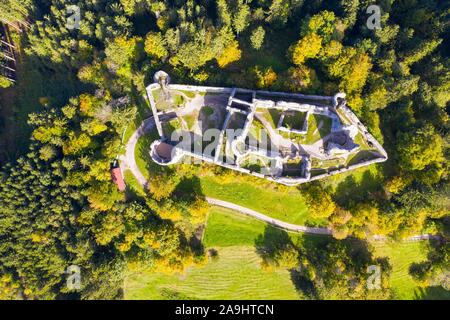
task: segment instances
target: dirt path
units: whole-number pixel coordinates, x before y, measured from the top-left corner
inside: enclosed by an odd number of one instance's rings
[[[291,224],[268,216],[248,208],[229,202],[213,198],[205,197],[209,204],[227,208],[255,218],[277,227],[291,231],[309,234],[327,235],[331,235],[331,229],[327,228],[320,228]],[[122,171],[130,170],[141,185],[145,187],[147,183],[147,180],[138,167],[136,163],[134,154],[137,142],[140,137],[151,130],[155,124],[152,116],[148,119],[144,120],[140,127],[133,133],[126,145],[126,153],[120,157],[120,164]],[[436,238],[436,236],[427,234],[417,235],[404,239],[404,241],[412,241],[427,240],[432,238]],[[379,236],[375,235],[372,240],[383,241],[389,240],[384,236]]]
[[[288,230],[310,234],[331,235],[331,230],[327,228],[322,228],[310,227],[299,225],[292,224],[276,219],[270,217],[256,211],[228,202],[217,199],[207,197],[206,199],[210,204],[223,207],[237,211],[246,215],[252,216],[257,219],[268,223],[275,226]]]
[[[125,147],[126,151],[125,154],[119,157],[120,161],[120,166],[123,173],[127,170],[130,170],[137,180],[142,186],[146,187],[147,183],[147,180],[140,170],[135,160],[135,151],[137,143],[140,137],[151,130],[155,125],[153,117],[150,117],[142,122],[142,123],[139,127],[132,135],[129,139]],[[150,152],[150,145],[149,150]]]

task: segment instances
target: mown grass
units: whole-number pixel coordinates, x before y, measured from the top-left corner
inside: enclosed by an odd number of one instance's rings
[[[253,246],[257,237],[263,233],[266,225],[267,224],[263,222],[242,214],[240,214],[228,209],[217,207],[213,207],[208,216],[207,223],[207,227],[204,234],[203,241],[206,248],[217,246],[223,247],[230,246]]]
[[[297,299],[301,298],[291,280],[289,272],[285,270],[270,272],[262,270],[260,264],[261,260],[255,250],[255,240],[264,233],[266,224],[257,220],[223,208],[213,207],[209,213],[204,239],[206,249],[214,248],[218,253],[218,259],[210,260],[205,267],[192,267],[183,275],[167,275],[159,273],[130,273],[126,278],[124,291],[126,299]]]
[[[208,248],[218,246],[218,247],[237,246],[254,246],[257,240],[265,231],[268,225],[268,224],[249,216],[244,215],[236,211],[220,207],[212,207],[208,216],[203,239],[204,246]],[[291,232],[287,232],[293,243],[297,243],[303,239],[308,238],[308,240],[317,243],[323,240],[328,240],[328,236],[312,235],[306,235],[301,233]]]
[[[287,271],[268,272],[261,269],[260,264],[260,259],[255,251],[255,242],[265,231],[268,224],[224,208],[212,207],[208,216],[203,242],[207,249],[214,248],[218,253],[218,260],[210,261],[205,267],[192,267],[183,275],[167,275],[159,273],[131,273],[126,277],[125,286],[125,298],[130,299],[298,299],[302,297],[295,288]],[[439,288],[421,289],[408,273],[409,267],[412,263],[421,261],[427,257],[426,242],[391,243],[374,242],[376,256],[388,257],[393,268],[390,282],[396,299],[449,299],[449,292]],[[293,233],[287,233],[294,243],[304,240],[312,241],[318,245],[321,241],[328,241],[324,236],[315,236]]]
[[[267,183],[256,184],[246,177],[240,176],[231,179],[225,183],[220,176],[206,176],[200,178],[200,182],[203,194],[209,197],[215,198],[234,203],[257,211],[274,218],[294,224],[309,224],[322,225],[323,221],[311,218],[308,213],[308,209],[304,199],[299,190],[295,188],[286,188],[278,189],[271,187],[273,184]]]
[[[450,299],[450,291],[446,291],[442,288],[438,287],[425,289],[418,286],[418,283],[409,275],[409,268],[412,263],[420,262],[426,260],[428,251],[426,245],[426,241],[419,241],[415,242],[393,243],[376,243],[374,244],[376,255],[383,257],[388,257],[393,268],[390,281],[391,287],[394,290],[396,299]]]
[[[125,299],[237,299],[241,300],[250,299],[298,299],[299,295],[291,281],[289,272],[285,270],[274,272],[264,272],[260,266],[260,259],[253,247],[243,246],[231,247],[217,248],[219,259],[209,262],[205,267],[193,267],[188,270],[185,275],[170,275],[158,273],[132,273],[127,276],[124,288]]]

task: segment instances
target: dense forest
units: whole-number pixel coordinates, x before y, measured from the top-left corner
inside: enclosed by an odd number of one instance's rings
[[[0,201],[0,299],[116,299],[122,296],[123,274],[125,269],[169,272],[183,272],[188,266],[207,264],[208,254],[195,237],[197,227],[204,222],[209,207],[195,183],[198,170],[213,170],[224,178],[231,173],[224,169],[184,165],[152,173],[147,192],[143,195],[122,194],[111,181],[110,168],[122,146],[122,136],[128,125],[146,118],[145,88],[157,70],[164,70],[178,83],[233,86],[324,95],[346,92],[348,105],[387,150],[390,159],[379,166],[377,177],[367,177],[369,187],[364,187],[349,180],[316,182],[299,187],[307,201],[310,215],[327,221],[335,239],[314,250],[306,245],[262,238],[258,247],[265,269],[282,268],[295,270],[298,286],[312,298],[391,298],[387,283],[382,283],[383,290],[375,292],[365,289],[366,266],[381,263],[388,277],[389,261],[373,257],[366,241],[374,235],[386,236],[394,240],[418,234],[434,234],[428,261],[415,265],[410,272],[426,286],[437,282],[442,272],[449,272],[450,241],[449,126],[450,77],[449,40],[450,2],[434,0],[332,0],[83,0],[3,0],[0,4],[0,19],[9,28],[17,49],[17,81],[13,84],[0,75],[0,140],[1,150]],[[70,291],[66,285],[66,270],[69,265],[80,265],[85,279],[80,290]],[[367,8],[374,3],[381,7],[380,28],[369,28]],[[80,8],[79,26],[69,26],[67,9],[71,4]]]

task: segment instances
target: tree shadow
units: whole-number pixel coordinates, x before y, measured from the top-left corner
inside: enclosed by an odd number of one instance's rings
[[[153,141],[160,139],[159,135],[155,127],[154,129],[144,135],[140,137],[136,145],[135,156],[139,168],[139,161],[143,161],[145,164],[145,168],[146,172],[142,172],[143,175],[146,176],[151,172],[156,173],[166,170],[166,167],[161,166],[154,162],[150,154],[150,146]]]
[[[343,181],[338,184],[334,193],[333,198],[340,206],[344,207],[348,207],[349,203],[354,202],[362,202],[366,201],[371,198],[375,198],[377,192],[381,191],[381,187],[377,178],[369,171],[365,171],[362,176],[361,180],[357,182],[353,175],[347,176]]]
[[[320,299],[320,296],[318,291],[314,283],[309,279],[303,275],[303,273],[297,270],[291,270],[290,273],[291,280],[297,292],[301,293],[307,297],[308,299],[312,299],[316,300]]]
[[[27,152],[30,141],[29,140],[32,129],[27,123],[29,114],[41,111],[45,108],[60,108],[67,104],[70,98],[78,96],[81,92],[93,93],[95,89],[93,86],[82,82],[78,79],[76,73],[69,69],[63,64],[48,60],[22,51],[18,53],[20,60],[16,67],[16,83],[6,90],[0,90],[0,118],[7,119],[4,124],[4,128],[3,133],[0,137],[0,162],[14,161],[22,155]],[[20,47],[23,48],[27,47],[26,43],[21,43]],[[20,41],[25,42],[25,36]]]
[[[255,245],[257,252],[263,259],[266,258],[273,257],[276,252],[284,248],[288,245],[293,245],[293,244],[287,232],[281,229],[276,228],[268,224],[265,228],[264,233],[258,236],[255,241]]]
[[[183,203],[187,205],[199,199],[206,201],[204,195],[202,191],[200,180],[197,176],[190,176],[188,177],[183,177],[176,187],[173,193],[174,198]],[[187,242],[189,246],[194,254],[194,257],[204,257],[205,253],[205,247],[202,241],[203,235],[205,228],[205,224],[203,223],[198,225],[194,231],[188,236]],[[173,174],[177,174],[176,172]]]
[[[205,197],[202,190],[201,185],[200,179],[196,176],[190,177],[183,177],[175,189],[173,193],[178,199],[186,201],[192,201],[196,199],[200,198],[204,199]],[[173,174],[177,174],[176,172]]]
[[[414,299],[419,300],[450,300],[450,291],[445,289],[441,286],[430,286],[428,287],[416,289],[414,296]]]
[[[338,282],[344,283],[343,279],[354,278],[354,281],[362,281],[367,273],[367,266],[374,264],[380,265],[383,271],[390,272],[390,267],[387,260],[383,258],[374,258],[370,250],[367,242],[355,239],[350,239],[338,241],[331,238],[304,237],[298,245],[300,248],[300,257],[301,261],[299,269],[294,270],[290,270],[291,279],[297,291],[309,299],[321,299],[325,297],[330,297],[328,290],[337,291],[342,291],[342,297],[344,297],[346,292],[351,292],[352,283],[348,282],[348,287],[336,287]],[[345,265],[345,269],[339,270],[339,262]]]

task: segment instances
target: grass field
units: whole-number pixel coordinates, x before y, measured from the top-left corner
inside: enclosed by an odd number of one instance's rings
[[[223,208],[213,207],[209,214],[203,240],[205,248],[213,248],[217,250],[219,258],[209,262],[206,266],[190,268],[184,275],[167,275],[159,273],[149,274],[141,274],[131,273],[127,276],[125,284],[125,298],[130,299],[302,299],[301,294],[296,291],[287,271],[267,272],[260,269],[260,259],[255,251],[255,242],[264,232],[267,225],[260,221]],[[397,299],[434,299],[439,298],[449,299],[449,292],[439,288],[421,289],[409,275],[408,270],[411,263],[423,260],[426,256],[426,247],[424,242],[399,243],[401,244],[374,243],[375,251],[378,256],[388,256],[393,267],[391,278],[391,286],[395,291]],[[325,237],[288,233],[294,243],[307,239],[319,243]]]
[[[394,243],[393,244],[381,243],[374,244],[377,255],[385,257],[388,257],[393,268],[391,276],[391,287],[395,290],[395,299],[450,299],[450,292],[440,288],[428,288],[428,290],[419,287],[413,278],[409,274],[409,268],[412,263],[416,262],[420,262],[426,259],[427,253],[426,242],[422,241],[416,242]]]
[[[204,268],[191,268],[186,275],[140,274],[130,274],[127,278],[125,285],[125,299],[242,299],[296,299],[300,298],[291,281],[288,271],[267,273],[259,268],[259,258],[252,247],[226,247],[218,248],[219,256],[218,260],[208,263]]]
[[[289,188],[280,190],[268,187],[268,185],[264,184],[259,185],[246,180],[239,176],[226,183],[222,182],[220,177],[208,176],[199,178],[203,194],[207,196],[231,202],[258,211],[271,217],[295,224],[311,224],[320,225],[324,222],[320,220],[312,219],[308,214],[308,209],[302,196],[299,190],[295,188]]]
[[[167,275],[159,273],[149,274],[138,274],[132,273],[127,276],[125,284],[125,299],[299,299],[300,297],[292,282],[288,271],[267,272],[261,269],[259,257],[255,251],[254,244],[257,237],[263,233],[266,225],[256,220],[222,208],[211,208],[204,237],[205,247],[217,249],[219,259],[209,262],[205,267],[192,267],[183,275]]]
[[[207,226],[203,238],[204,247],[211,247],[218,246],[222,247],[231,246],[253,246],[257,237],[263,233],[266,226],[266,223],[252,218],[248,216],[236,213],[233,211],[228,209],[217,207],[213,207],[208,217]]]

